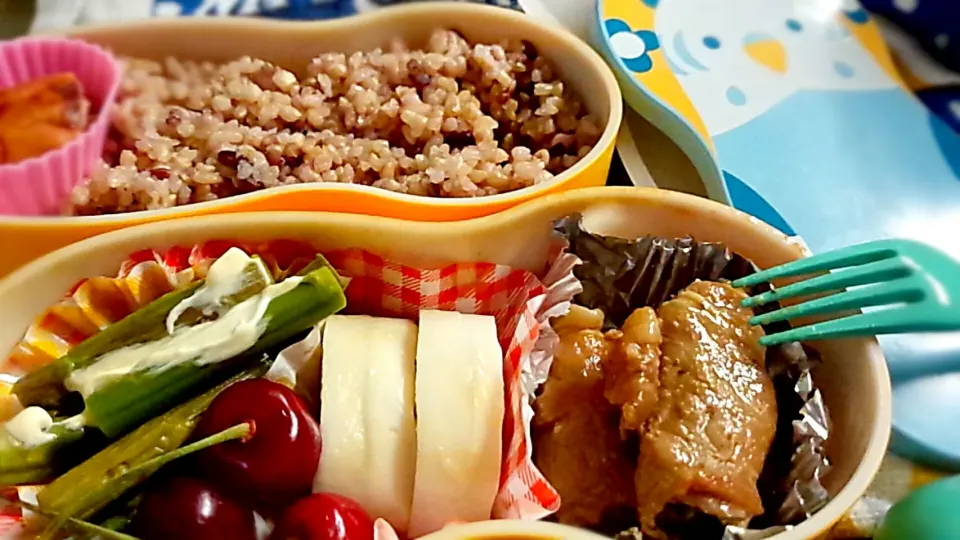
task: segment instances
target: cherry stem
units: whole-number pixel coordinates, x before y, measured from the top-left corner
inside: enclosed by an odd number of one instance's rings
[[[187,445],[165,453],[131,468],[121,474],[119,478],[146,473],[148,475],[174,460],[222,443],[234,440],[245,440],[252,436],[253,430],[250,423],[245,422],[236,425]]]
[[[137,540],[136,537],[75,518],[69,517],[66,520],[67,524],[81,532],[89,533],[97,537],[109,540]],[[63,517],[56,513],[48,511],[36,505],[20,500],[13,502],[18,506],[29,511],[51,519],[60,519]]]

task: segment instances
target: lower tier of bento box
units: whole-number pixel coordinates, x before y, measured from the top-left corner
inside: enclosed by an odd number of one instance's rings
[[[324,441],[319,471],[328,458],[331,466],[318,488],[311,474],[308,491],[319,491],[304,505],[325,511],[348,512],[349,503],[331,504],[324,492],[347,494],[370,518],[383,518],[378,535],[411,526],[387,510],[372,510],[389,492],[411,497],[410,520],[424,527],[415,536],[438,529],[447,521],[483,521],[488,518],[541,518],[554,515],[564,523],[578,522],[564,512],[585,503],[570,489],[571,481],[595,487],[592,475],[562,479],[542,455],[551,446],[545,397],[559,381],[552,379],[565,340],[594,336],[594,342],[615,348],[630,335],[631,310],[660,325],[664,358],[672,358],[681,339],[670,319],[702,301],[706,309],[741,325],[731,308],[708,308],[708,299],[743,294],[721,283],[727,272],[749,272],[752,264],[766,268],[802,256],[802,250],[775,230],[722,205],[676,193],[628,188],[599,188],[551,196],[493,216],[441,226],[340,213],[255,213],[242,215],[209,216],[132,228],[89,239],[36,260],[0,282],[0,300],[20,307],[0,330],[0,346],[13,351],[24,381],[15,394],[52,411],[61,393],[33,374],[90,349],[85,335],[66,332],[61,322],[79,309],[85,315],[88,335],[110,335],[120,323],[109,324],[144,301],[200,286],[177,303],[172,332],[164,339],[188,340],[192,316],[221,327],[238,317],[240,322],[269,312],[286,295],[306,291],[306,298],[329,303],[343,286],[345,306],[306,310],[327,323],[313,328],[314,320],[295,319],[306,334],[268,355],[272,382],[239,382],[212,398],[215,405],[199,416],[200,425],[192,438],[181,441],[210,442],[206,437],[244,437],[244,416],[229,415],[255,399],[240,399],[262,390],[243,387],[272,384],[289,390],[266,392],[271,395],[291,390],[305,400],[307,414],[293,414],[302,419],[313,416]],[[889,381],[874,340],[847,340],[817,345],[810,355],[815,393],[831,416],[828,440],[813,439],[813,456],[827,456],[815,478],[827,497],[788,528],[767,531],[779,540],[813,538],[829,529],[865,491],[884,454],[889,427]],[[368,443],[366,436],[352,441],[344,425],[352,411],[378,410],[377,378],[352,364],[360,357],[375,357],[379,342],[393,359],[391,366],[425,361],[423,374],[401,369],[384,379],[412,381],[414,411],[420,398],[445,405],[417,411],[413,485],[424,470],[423,490],[402,490],[370,472],[382,471],[388,457],[404,454],[353,450]],[[70,359],[65,382],[79,394],[88,396],[90,415],[76,421],[117,436],[152,425],[145,410],[158,398],[131,399],[125,392],[114,392],[111,400],[96,399],[97,394],[124,381],[102,367]],[[103,462],[100,454],[61,475],[37,494],[41,507],[71,502],[69,484],[91,485],[84,502],[106,495],[100,488],[110,475],[83,474]],[[151,501],[166,493],[185,494],[196,482],[211,482],[228,493],[227,500],[260,492],[217,483],[237,441],[221,442],[210,463],[174,486],[150,491]],[[232,254],[249,276],[269,276],[254,302],[243,301],[220,313],[244,287],[204,287],[216,265]],[[450,463],[478,463],[470,483],[489,487],[461,500],[449,493],[458,482],[444,466],[442,445],[465,449]],[[728,344],[741,352],[716,361],[737,363],[722,373],[762,373],[748,341]],[[708,272],[698,286],[680,271],[687,263]],[[763,407],[751,407],[745,419],[770,427]],[[134,387],[171,376],[165,369],[147,371]],[[202,300],[219,294],[225,299],[205,315]],[[345,391],[349,385],[330,384],[352,378],[369,393]],[[669,276],[670,287],[651,286],[649,275]],[[736,534],[733,517],[718,511],[730,534]],[[286,460],[267,459],[277,468],[297,462],[292,452]],[[322,350],[321,367],[310,366],[311,351]],[[633,521],[656,536],[662,525]],[[658,464],[645,478],[669,473],[672,469]],[[168,353],[160,346],[147,363],[160,362]],[[454,359],[471,359],[454,371],[444,371]],[[618,448],[620,436],[614,424],[609,448]],[[453,317],[453,326],[438,325],[431,317]],[[493,357],[503,370],[479,369]],[[444,383],[472,389],[443,393]],[[728,495],[725,486],[711,492],[715,501]],[[119,294],[125,301],[122,310],[108,299]],[[472,411],[466,402],[496,404]],[[380,448],[403,448],[394,437]],[[595,450],[601,439],[586,439],[587,450]],[[282,528],[286,522],[280,513],[269,521]],[[178,392],[177,385],[161,385],[166,394]],[[757,438],[748,436],[743,444],[755,449]],[[216,367],[212,351],[199,354]],[[761,472],[747,464],[743,477]],[[177,381],[200,381],[196,372]],[[776,399],[780,411],[788,411],[791,405]],[[353,482],[337,473],[354,470]],[[471,371],[471,384],[457,378]],[[614,286],[605,276],[621,276]],[[771,400],[774,390],[760,391]],[[620,293],[603,294],[604,286]],[[360,404],[357,395],[372,396]]]

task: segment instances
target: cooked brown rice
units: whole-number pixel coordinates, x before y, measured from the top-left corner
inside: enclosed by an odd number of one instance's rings
[[[434,31],[425,50],[410,50],[398,42],[385,51],[321,54],[312,61],[303,78],[262,60],[244,58],[222,65],[166,59],[163,63],[126,58],[121,100],[116,107],[114,129],[103,159],[91,176],[74,191],[69,213],[85,215],[155,209],[211,200],[274,186],[313,182],[339,182],[369,185],[403,193],[437,197],[472,197],[506,192],[541,183],[578,162],[597,142],[603,126],[586,112],[581,102],[528,42],[472,45],[454,31]]]

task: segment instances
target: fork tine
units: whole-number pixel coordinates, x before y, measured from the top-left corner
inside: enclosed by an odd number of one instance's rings
[[[897,280],[881,284],[871,285],[812,300],[756,316],[750,319],[751,324],[759,325],[782,321],[803,316],[822,314],[907,301],[911,298],[913,291],[908,280]]]
[[[799,341],[822,340],[836,338],[879,335],[903,331],[904,310],[895,308],[867,313],[857,314],[828,321],[816,323],[760,337],[760,344],[768,347],[788,342]]]
[[[734,287],[747,287],[781,278],[797,276],[880,261],[895,256],[895,252],[890,249],[888,241],[882,240],[874,242],[846,247],[826,253],[809,257],[757,272],[733,282]]]
[[[899,259],[886,259],[834,272],[829,274],[817,276],[806,280],[794,283],[746,299],[741,303],[745,307],[753,307],[780,300],[809,295],[882,281],[889,281],[909,274],[910,269],[900,263]]]

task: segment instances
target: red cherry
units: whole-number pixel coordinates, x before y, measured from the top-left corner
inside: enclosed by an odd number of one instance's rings
[[[220,539],[243,540],[256,540],[257,532],[253,511],[226,498],[214,487],[199,480],[187,477],[174,477],[147,491],[137,508],[132,525],[136,535],[144,540],[166,540],[174,538],[182,540],[211,540]]]
[[[206,437],[243,422],[251,423],[253,430],[248,439],[230,441],[210,447],[197,454],[198,470],[212,481],[240,496],[273,506],[282,506],[310,492],[321,454],[321,438],[319,426],[308,411],[303,401],[289,387],[264,379],[252,379],[236,383],[217,396],[203,415],[196,429],[195,438]]]
[[[330,493],[317,493],[300,500],[286,510],[272,536],[272,540],[372,540],[374,536],[374,523],[368,513],[356,502],[346,497]]]

